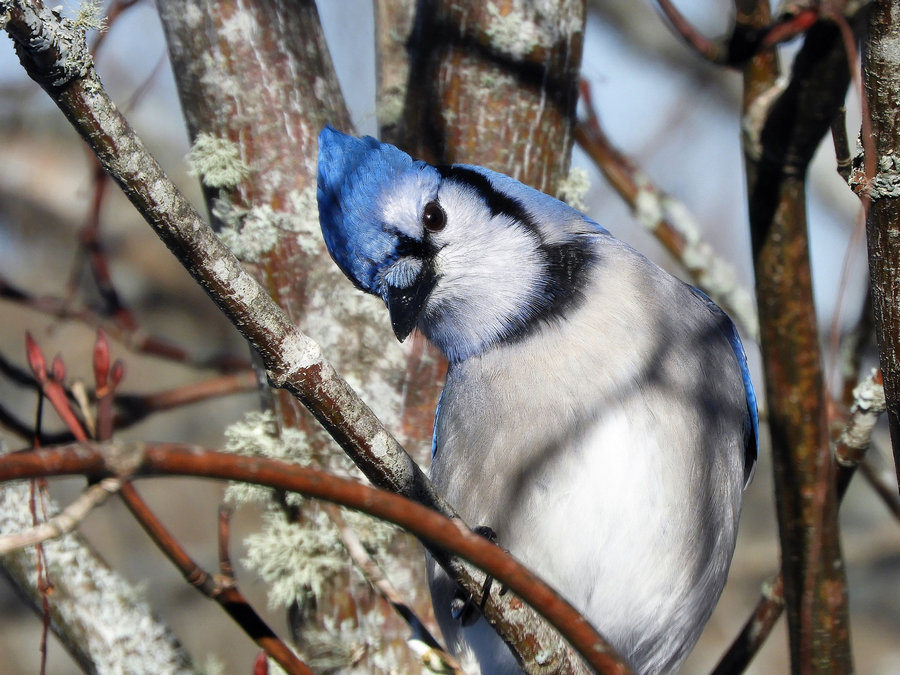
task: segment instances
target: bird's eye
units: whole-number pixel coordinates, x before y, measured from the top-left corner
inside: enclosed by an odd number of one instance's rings
[[[435,201],[430,201],[424,208],[422,218],[422,223],[427,231],[436,232],[444,229],[446,222],[446,214],[440,205]]]

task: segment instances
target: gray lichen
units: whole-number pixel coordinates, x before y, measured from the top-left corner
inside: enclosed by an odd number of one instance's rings
[[[255,456],[295,462],[299,464],[308,464],[312,459],[306,434],[298,429],[284,428],[279,435],[278,427],[274,413],[270,411],[248,413],[243,420],[231,424],[225,431],[224,451],[247,456]],[[230,483],[226,490],[225,500],[235,505],[252,503],[268,505],[271,501],[272,493],[270,489],[244,483]],[[298,506],[302,500],[299,495],[290,495],[288,502]]]
[[[220,238],[241,261],[252,263],[261,262],[266,254],[272,251],[282,237],[293,236],[300,249],[308,255],[316,255],[321,252],[323,243],[319,228],[315,189],[311,186],[302,191],[294,190],[289,195],[288,211],[277,211],[267,204],[245,208],[238,207],[225,195],[213,200],[213,214],[221,224]]]
[[[291,493],[284,496],[284,503],[302,510],[297,522],[289,521],[270,489],[239,483],[231,483],[226,491],[225,500],[234,504],[254,503],[265,507],[262,529],[245,539],[247,555],[244,561],[247,566],[256,571],[269,586],[269,604],[274,608],[311,600],[323,591],[334,575],[346,572],[350,563],[339,532],[326,513],[299,495]],[[226,439],[225,450],[239,454],[264,457],[308,465],[322,465],[322,458],[313,456],[306,433],[289,427],[279,430],[273,412],[250,412],[244,419],[229,426],[225,433]],[[344,511],[342,516],[347,526],[355,530],[366,548],[374,554],[383,553],[396,533],[397,528],[351,511]],[[352,471],[350,461],[341,453],[334,453],[325,460],[325,469],[337,475],[347,475]]]
[[[864,194],[874,201],[883,198],[895,198],[900,197],[900,157],[892,153],[883,155],[878,158],[878,171],[871,179],[866,178],[862,149],[855,160],[848,182],[853,189]]]
[[[74,21],[74,25],[85,31],[90,30],[95,30],[101,32],[107,31],[108,23],[107,19],[103,13],[103,9],[100,3],[95,0],[87,0],[79,5]]]
[[[529,2],[513,3],[513,7],[505,12],[491,1],[487,4],[486,9],[491,18],[486,32],[494,48],[519,60],[537,48],[552,48],[555,44],[568,40],[572,34],[582,31],[581,9],[578,2],[561,2],[546,0],[533,0]]]
[[[25,31],[11,31],[20,60],[28,72],[40,82],[53,87],[63,87],[75,79],[88,76],[93,70],[93,61],[85,40],[86,25],[62,16],[61,8],[34,7],[27,5],[21,8],[21,21],[26,27]],[[3,3],[0,8],[7,17],[3,23],[11,21],[7,15],[12,9],[11,3]],[[89,9],[85,16],[92,14]]]
[[[271,510],[264,514],[264,524],[262,530],[245,538],[247,555],[243,562],[249,568],[255,570],[268,585],[268,600],[270,608],[286,607],[298,601],[304,603],[322,594],[333,575],[347,570],[350,563],[344,551],[339,534],[322,511],[316,510],[304,515],[304,524],[288,523],[284,514]]]
[[[43,543],[43,552],[46,569],[54,588],[52,599],[54,631],[89,660],[91,672],[104,673],[142,672],[191,673],[190,665],[169,628],[157,621],[142,598],[143,591],[130,585],[101,562],[77,534],[70,534]],[[11,534],[29,529],[34,523],[29,507],[29,483],[12,482],[0,485],[0,534]],[[40,606],[37,553],[33,546],[2,556],[0,564],[36,607]],[[46,496],[42,499],[51,513],[57,511],[57,506]]]
[[[275,248],[280,234],[280,216],[268,205],[257,206],[249,209],[241,209],[224,197],[213,200],[213,214],[224,225],[219,234],[223,243],[230,248],[236,257],[244,262],[255,263],[261,262],[265,256]]]
[[[233,189],[250,174],[250,168],[242,160],[239,146],[226,138],[221,138],[204,132],[198,135],[187,157],[190,174],[199,177],[203,184],[211,188]]]
[[[586,205],[584,199],[590,188],[590,182],[588,172],[584,169],[580,167],[573,167],[560,183],[558,190],[560,198],[574,208],[582,211],[586,211]]]

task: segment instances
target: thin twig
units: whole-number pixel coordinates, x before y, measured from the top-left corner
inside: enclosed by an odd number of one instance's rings
[[[42,627],[39,651],[41,656],[40,661],[40,675],[45,675],[48,652],[47,648],[49,631],[51,624],[51,615],[49,597],[53,590],[53,585],[47,567],[47,560],[43,545],[40,541],[36,546],[36,554],[35,558],[36,568],[35,572],[37,589],[40,595]],[[40,494],[42,506],[45,506],[42,492],[46,481],[34,479],[30,480],[29,491],[29,505],[32,521],[32,527],[39,527],[39,518],[37,508],[38,495]],[[46,516],[46,508],[44,508],[42,516]]]
[[[861,466],[865,475],[871,472],[870,464],[864,460],[864,454],[870,443],[872,431],[878,418],[884,411],[884,396],[879,372],[875,372],[855,389],[856,401],[835,450],[835,485],[836,497],[840,505],[857,467]],[[764,643],[785,607],[783,575],[779,573],[774,579],[764,584],[760,600],[739,634],[713,671],[713,675],[729,675],[743,671]],[[893,511],[892,499],[885,500]],[[900,517],[900,503],[894,513]],[[896,498],[893,490],[889,489],[890,497]]]
[[[845,181],[849,180],[852,167],[852,157],[850,153],[848,137],[846,127],[846,107],[841,105],[831,124],[831,131],[836,159],[836,168],[837,172]]]
[[[793,61],[789,82],[783,87],[776,85],[777,70],[772,53],[765,51],[754,57],[745,69],[744,108],[748,142],[746,146],[749,215],[755,267],[772,447],[782,566],[793,669],[852,670],[845,572],[840,549],[833,464],[830,452],[819,336],[814,309],[808,242],[805,177],[810,160],[845,98],[850,76],[839,28],[827,22],[815,22]],[[769,2],[741,2],[740,18],[750,29],[770,26]]]
[[[0,556],[12,551],[62,536],[74,530],[86,517],[93,509],[103,504],[109,496],[119,490],[121,486],[121,480],[114,477],[103,478],[100,482],[91,485],[64,509],[48,520],[38,524],[28,531],[9,535],[0,535]]]
[[[42,395],[46,397],[77,441],[86,441],[88,437],[83,425],[70,405],[63,383],[65,376],[65,367],[60,355],[54,359],[48,373],[44,355],[30,334],[26,332],[26,354],[35,379],[41,390]]]
[[[121,487],[120,494],[127,507],[154,542],[180,571],[186,580],[204,595],[220,604],[226,612],[247,634],[262,649],[285,670],[293,675],[313,675],[311,671],[272,630],[252,607],[234,583],[234,579],[210,575],[195,562],[165,527],[143,500],[129,481]]]
[[[221,375],[159,392],[141,395],[135,394],[118,394],[113,403],[116,412],[113,418],[113,430],[126,429],[154,414],[219,397],[248,392],[258,391],[259,379],[255,371],[247,370],[231,374]],[[34,426],[19,419],[0,402],[0,426],[26,441],[36,438]],[[38,445],[58,445],[75,439],[71,432],[48,433],[41,432]],[[28,376],[26,385],[40,390],[33,377]]]
[[[400,526],[442,551],[450,551],[484,570],[496,580],[490,595],[500,594],[500,586],[508,586],[513,606],[522,607],[525,601],[545,618],[598,673],[630,673],[622,660],[615,657],[603,639],[578,612],[535,575],[500,548],[467,528],[457,519],[451,519],[402,496],[306,467],[271,459],[215,452],[187,445],[170,443],[118,445],[87,443],[28,452],[12,453],[0,457],[0,482],[37,476],[90,475],[127,475],[131,478],[160,475],[181,475],[239,481],[294,492],[349,507]],[[188,575],[197,575],[197,566],[187,557],[184,569]],[[480,604],[483,588],[478,588],[473,599]],[[124,498],[130,493],[126,484],[121,493]]]
[[[783,578],[780,574],[764,583],[761,597],[739,635],[714,669],[711,675],[732,675],[743,672],[746,667],[764,643],[784,609]]]
[[[898,520],[900,520],[900,497],[895,486],[884,477],[883,473],[879,471],[867,457],[860,463],[859,468],[862,473],[876,493],[880,496],[892,515]]]
[[[106,11],[106,30],[98,31],[97,35],[91,48],[91,52],[95,57],[109,32],[111,28],[122,14],[128,9],[135,5],[140,0],[115,0],[110,5]]]
[[[736,67],[745,63],[759,52],[791,40],[804,33],[821,18],[819,2],[813,7],[792,13],[785,13],[770,24],[759,28],[753,28],[737,23],[727,40],[713,41],[701,34],[677,9],[670,0],[657,0],[658,5],[671,24],[674,31],[701,57],[712,63]]]
[[[219,397],[256,391],[259,386],[259,378],[253,370],[248,370],[235,373],[217,376],[159,392],[141,395],[129,394],[118,394],[115,403],[118,412],[115,419],[115,428],[119,429],[128,427],[152,414],[162,412]]]
[[[338,507],[332,504],[323,504],[323,508],[340,533],[343,544],[351,558],[370,584],[394,609],[412,629],[414,638],[428,647],[429,651],[423,658],[437,658],[445,668],[459,675],[465,675],[460,665],[440,644],[417,615],[412,607],[407,603],[366,550],[359,537],[353,529],[347,525]]]
[[[677,9],[669,0],[656,0],[659,7],[671,24],[675,32],[683,38],[694,50],[700,56],[713,63],[724,63],[727,52],[726,46],[710,40],[701,34]]]
[[[36,297],[14,285],[0,275],[0,298],[59,319],[68,319],[77,321],[95,329],[102,329],[108,335],[114,338],[131,351],[138,353],[162,358],[198,368],[209,368],[227,372],[231,372],[250,368],[250,361],[245,357],[227,354],[222,354],[202,359],[163,338],[148,333],[140,329],[126,330],[117,322],[86,307],[75,308],[65,299],[49,296]]]
[[[862,98],[862,135],[865,173],[861,191],[867,211],[867,243],[876,330],[881,365],[883,372],[887,411],[897,482],[900,486],[900,330],[900,313],[896,297],[898,276],[895,262],[900,254],[900,242],[896,236],[900,210],[894,191],[898,173],[896,159],[900,146],[900,136],[896,124],[896,92],[900,86],[900,61],[896,48],[900,33],[900,26],[894,2],[874,2],[868,14],[867,36],[863,57],[863,74],[865,94]]]

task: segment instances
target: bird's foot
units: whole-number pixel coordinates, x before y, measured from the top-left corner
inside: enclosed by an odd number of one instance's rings
[[[480,603],[476,604],[472,595],[459,588],[451,601],[450,607],[453,618],[459,620],[463,626],[472,625],[481,615],[494,581],[492,576],[488,575],[483,583]],[[477,534],[483,537],[492,543],[497,544],[497,536],[493,529],[488,526],[477,526],[472,530]],[[504,585],[499,592],[501,596],[506,593],[507,589]]]

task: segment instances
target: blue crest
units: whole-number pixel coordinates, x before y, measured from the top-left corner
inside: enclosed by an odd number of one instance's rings
[[[321,228],[329,253],[340,268],[360,289],[384,297],[384,289],[377,272],[398,258],[399,237],[396,227],[384,222],[382,209],[389,191],[395,191],[430,167],[420,162],[414,162],[410,156],[391,145],[382,143],[371,137],[356,138],[326,126],[319,136],[317,195]]]

